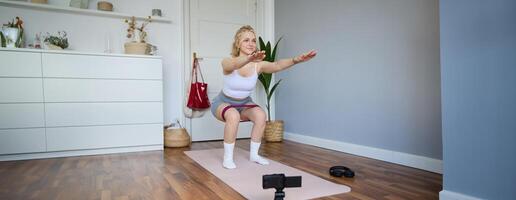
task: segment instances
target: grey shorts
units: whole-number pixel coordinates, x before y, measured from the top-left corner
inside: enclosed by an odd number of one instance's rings
[[[240,100],[234,99],[227,96],[224,93],[220,92],[217,96],[212,99],[211,106],[211,110],[212,114],[216,117],[217,109],[221,104],[226,103],[231,104],[223,109],[221,118],[225,120],[224,115],[225,112],[230,108],[234,108],[241,112],[245,109],[255,107],[257,107],[256,103],[253,102],[251,97],[248,97],[244,99]]]

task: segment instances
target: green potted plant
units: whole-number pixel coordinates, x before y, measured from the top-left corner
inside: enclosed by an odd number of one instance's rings
[[[1,32],[2,32],[2,47],[19,48],[23,47],[23,40],[24,42],[23,34],[24,36],[23,21],[18,17],[16,17],[16,18],[6,24],[3,24]]]
[[[68,42],[67,35],[66,31],[58,31],[58,34],[56,35],[51,35],[51,34],[47,32],[47,35],[44,40],[44,45],[45,45],[47,49],[58,50],[60,50],[68,48],[69,44]]]
[[[262,73],[257,77],[264,88],[266,94],[267,100],[266,104],[267,112],[267,116],[268,116],[265,130],[264,137],[267,142],[278,142],[282,141],[283,135],[283,128],[284,124],[282,120],[271,120],[270,111],[271,107],[270,105],[270,101],[275,91],[281,80],[278,81],[271,86],[272,80],[272,73]],[[281,41],[281,37],[275,44],[272,48],[270,42],[264,43],[263,38],[259,37],[260,50],[265,51],[265,56],[264,61],[274,62],[276,57],[277,44]]]

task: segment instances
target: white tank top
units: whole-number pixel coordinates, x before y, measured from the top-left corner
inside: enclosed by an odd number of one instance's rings
[[[247,77],[241,76],[238,72],[238,70],[234,70],[231,74],[225,75],[224,74],[223,81],[223,90],[222,90],[224,94],[230,97],[241,99],[249,97],[254,90],[255,88],[258,76],[257,71],[257,63],[255,63],[255,68],[254,66],[255,71],[251,76]]]

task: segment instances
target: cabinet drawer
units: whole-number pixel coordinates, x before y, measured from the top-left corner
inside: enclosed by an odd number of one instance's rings
[[[70,150],[89,149],[132,146],[155,145],[159,145],[163,144],[163,129],[162,124],[146,124],[142,125],[130,125],[108,126],[76,127],[47,128],[47,133],[48,151],[57,151]]]
[[[114,80],[92,79],[44,79],[45,93],[45,102],[87,102],[91,101],[95,102],[104,101],[162,101],[162,81],[158,80]]]
[[[0,51],[0,59],[1,63],[0,68],[0,77],[42,77],[41,66],[41,53],[26,52],[6,51]]]
[[[0,78],[0,103],[4,103],[27,102],[43,102],[43,93],[42,78]]]
[[[44,103],[25,103],[23,104],[0,104],[0,129],[13,128],[29,128],[44,127],[45,124],[44,119]]]
[[[151,123],[162,123],[163,119],[162,102],[142,102],[140,103],[132,102],[130,103],[46,103],[45,105],[46,123],[47,127],[66,126],[112,125]]]
[[[37,128],[35,129],[16,129],[0,130],[0,154],[10,154],[23,153],[42,152],[46,152],[46,145],[45,128]]]
[[[55,54],[44,53],[42,56],[43,70],[43,77],[61,77],[84,78],[96,78],[119,79],[162,79],[162,64],[161,59],[147,58],[114,57],[89,55],[77,55]]]

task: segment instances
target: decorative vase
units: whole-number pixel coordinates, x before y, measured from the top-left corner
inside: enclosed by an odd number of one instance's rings
[[[69,6],[72,7],[84,9],[87,9],[88,8],[89,0],[70,0]]]
[[[125,53],[128,54],[147,55],[151,54],[150,53],[150,45],[146,43],[132,42],[128,42],[124,44]]]
[[[267,121],[264,133],[264,137],[267,143],[268,142],[281,142],[283,138],[284,124],[283,120],[274,120],[270,121]]]
[[[167,147],[185,147],[190,145],[191,143],[191,138],[185,128],[169,128],[164,130],[164,145]]]
[[[48,4],[51,5],[62,7],[69,7],[70,5],[71,0],[48,0]]]
[[[21,47],[21,43],[24,41],[20,41],[20,45],[19,43],[17,47],[17,42],[22,36],[20,33],[20,29],[16,28],[8,27],[3,26],[1,31],[2,31],[3,34],[5,39],[5,46],[8,48],[12,48]]]

